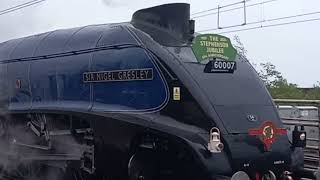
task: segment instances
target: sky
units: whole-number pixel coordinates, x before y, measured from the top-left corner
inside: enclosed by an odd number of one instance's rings
[[[219,14],[219,25],[223,29],[201,32],[204,33],[214,33],[223,35],[232,39],[235,35],[239,36],[241,41],[248,52],[247,55],[251,63],[256,64],[258,69],[260,63],[270,62],[276,66],[276,67],[289,82],[296,84],[301,87],[311,87],[320,80],[320,59],[318,55],[319,50],[320,37],[319,33],[320,27],[320,21],[316,21],[301,23],[243,31],[228,33],[223,32],[258,26],[263,26],[278,23],[316,18],[320,18],[320,13],[313,15],[299,17],[278,21],[266,22],[269,20],[275,18],[320,11],[320,0],[274,0],[274,1],[246,8],[246,18],[244,16],[244,8]],[[11,13],[0,15],[0,42],[7,40],[59,29],[76,27],[93,24],[100,24],[130,21],[132,15],[136,10],[162,4],[178,2],[190,3],[191,7],[191,14],[205,10],[220,7],[243,0],[135,0],[47,0],[38,4]],[[198,18],[194,18],[196,22],[196,31],[217,28],[217,14]],[[2,10],[30,1],[31,0],[0,0],[0,14]],[[229,28],[227,27],[242,24],[245,18],[247,23],[264,20],[265,22],[252,25]],[[247,0],[247,5],[264,2],[269,0]],[[243,4],[221,8],[220,11],[243,6]],[[201,14],[191,16],[194,17]]]

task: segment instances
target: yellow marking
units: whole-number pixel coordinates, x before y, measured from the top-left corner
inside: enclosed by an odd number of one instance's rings
[[[174,87],[173,90],[173,100],[178,101],[182,100],[181,99],[181,96],[180,87]]]

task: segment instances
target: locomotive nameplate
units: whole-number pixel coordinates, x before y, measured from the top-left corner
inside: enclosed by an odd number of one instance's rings
[[[147,80],[153,80],[153,69],[151,68],[145,68],[143,69],[133,69],[119,70],[105,71],[91,72],[87,72],[83,73],[83,82],[87,83],[90,82],[103,82],[122,81],[128,81]]]

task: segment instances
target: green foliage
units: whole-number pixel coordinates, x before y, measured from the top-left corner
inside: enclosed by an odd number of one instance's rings
[[[314,85],[313,89],[309,90],[306,94],[306,97],[304,98],[309,99],[316,99],[320,100],[320,83],[318,80],[317,84]]]
[[[285,82],[277,83],[277,85],[276,86],[268,87],[268,89],[272,97],[276,99],[305,99],[305,96],[302,90],[298,89],[297,85],[289,83],[285,80]]]
[[[315,84],[313,88],[302,89],[300,88],[295,84],[289,83],[276,68],[276,66],[269,62],[265,63],[261,63],[259,69],[261,69],[258,73],[263,82],[264,82],[272,97],[276,99],[305,99],[320,100],[320,83],[319,81]],[[234,36],[234,47],[236,48],[239,55],[247,59],[247,50],[245,49],[243,44],[238,36]],[[252,65],[256,68],[258,66],[255,64]]]
[[[286,79],[284,78],[280,72],[276,70],[276,68],[272,63],[268,62],[269,63],[261,63],[262,70],[259,73],[259,75],[264,82],[270,93],[273,98],[278,99],[320,99],[320,84],[318,81],[318,85],[314,85],[314,89],[303,90],[296,85],[297,84],[288,83]]]
[[[266,63],[261,63],[260,65],[262,69],[262,70],[258,73],[260,77],[264,82],[267,87],[278,87],[282,86],[287,83],[286,79],[284,79],[280,72],[276,70],[276,66],[269,62]]]
[[[240,36],[235,35],[233,39],[234,40],[233,45],[236,50],[237,50],[237,53],[244,57],[246,57],[247,53],[247,51],[244,47],[244,46],[239,37]]]

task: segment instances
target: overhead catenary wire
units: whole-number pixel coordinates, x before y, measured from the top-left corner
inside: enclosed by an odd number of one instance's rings
[[[320,18],[311,18],[313,19],[308,19],[295,21],[280,23],[271,24],[267,25],[263,25],[247,28],[238,29],[234,30],[219,32],[217,33],[220,34],[224,34],[238,32],[252,30],[257,29],[270,27],[281,26],[293,24],[309,22],[316,21],[320,21]],[[200,32],[205,32],[203,31],[197,31]]]
[[[213,28],[197,31],[198,32],[203,32],[216,30],[227,29],[238,27],[242,27],[250,25],[254,25],[255,24],[271,22],[276,21],[287,19],[290,19],[300,17],[313,15],[320,14],[320,11],[314,11],[316,12],[305,13],[289,16],[280,17],[276,18],[261,20],[259,21],[249,22],[243,25],[238,25],[230,26],[223,28]]]
[[[228,12],[240,9],[242,9],[245,7],[237,7],[233,8],[224,10],[219,10],[220,11],[218,12],[214,12],[201,15],[191,17],[193,18],[191,19],[195,19],[208,16],[220,13]],[[267,1],[260,2],[258,3],[250,4],[245,6],[246,8],[255,6],[260,5],[266,4],[269,3],[276,1],[279,1],[277,0],[269,0]],[[219,9],[218,8],[215,8],[216,11],[217,10]],[[210,11],[211,11],[214,10],[214,9],[213,9],[211,10]],[[247,0],[246,2],[248,2]],[[209,10],[207,10],[208,12]],[[200,14],[199,12],[198,14]]]
[[[191,14],[191,16],[198,14],[202,14],[203,13],[212,11],[217,10],[219,9],[228,7],[233,6],[238,4],[242,4],[242,3],[251,1],[253,0],[244,0],[242,1],[241,1],[229,4],[222,6],[216,7],[218,8],[213,8],[197,12]]]
[[[8,8],[9,9],[0,10],[0,13],[14,9],[21,6],[29,4],[40,0],[31,0],[33,1],[26,2],[22,4],[19,4],[19,5]]]
[[[33,0],[16,6],[11,7],[7,9],[2,10],[0,11],[0,15],[2,15],[15,11],[31,6],[42,2],[47,0]]]

